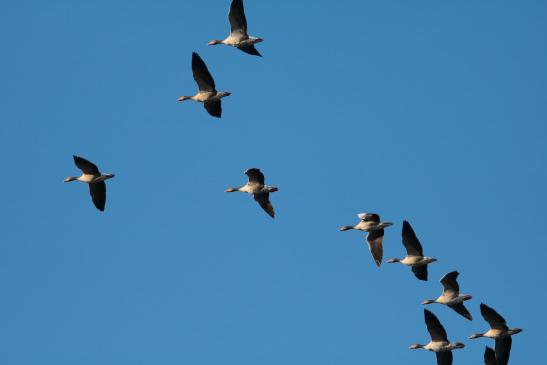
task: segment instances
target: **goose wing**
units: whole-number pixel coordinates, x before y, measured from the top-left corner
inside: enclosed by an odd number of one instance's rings
[[[413,229],[408,221],[404,220],[403,222],[402,235],[402,239],[403,243],[409,256],[423,256],[423,250],[421,245]]]
[[[380,229],[378,230],[374,230],[368,233],[366,237],[369,249],[375,262],[378,267],[380,267],[382,261],[383,255],[383,244],[382,246],[384,235],[384,229]]]
[[[249,184],[250,183],[257,183],[261,185],[264,185],[265,179],[263,173],[257,168],[251,168],[247,170],[246,169],[245,173],[248,177]]]
[[[411,266],[413,267],[411,269],[415,276],[420,280],[427,281],[428,279],[428,272],[427,265],[419,265],[415,266]]]
[[[459,286],[457,280],[458,275],[459,275],[458,271],[453,271],[449,273],[448,273],[441,278],[440,282],[443,286],[443,294],[444,296],[453,297],[457,297],[459,294]]]
[[[100,175],[100,173],[98,167],[94,164],[86,159],[83,158],[78,156],[73,155],[74,160],[75,164],[84,174],[93,175]]]
[[[487,321],[492,329],[507,330],[508,328],[505,319],[493,309],[489,307],[482,302],[480,306],[481,313],[485,321]]]
[[[456,312],[461,315],[465,318],[469,320],[472,320],[472,316],[471,314],[464,305],[463,303],[459,303],[455,305],[449,305],[449,308],[453,309]]]
[[[195,52],[192,52],[192,70],[194,79],[196,82],[200,91],[216,92],[215,83],[206,65],[199,55]]]
[[[486,347],[484,354],[484,364],[487,365],[497,365],[495,353],[493,349],[489,347]]]
[[[509,360],[512,342],[511,336],[507,336],[495,340],[495,357],[498,365],[507,365]]]
[[[438,319],[430,310],[424,309],[424,316],[427,328],[428,331],[431,337],[433,342],[438,342],[443,341],[448,342],[447,334],[444,328]]]
[[[362,213],[358,214],[359,219],[366,222],[375,222],[379,223],[380,222],[380,218],[378,214],[372,213]]]
[[[92,200],[97,209],[101,211],[104,211],[106,199],[106,185],[104,181],[99,181],[101,182],[91,183],[89,184],[90,194],[92,198]]]
[[[452,365],[453,361],[453,356],[451,351],[445,351],[441,352],[436,352],[436,355],[437,365]]]
[[[262,208],[263,210],[267,212],[267,214],[273,218],[275,218],[275,212],[273,206],[269,200],[269,192],[265,192],[258,194],[254,194],[254,198]]]
[[[228,18],[230,23],[231,29],[231,33],[237,33],[240,35],[247,35],[247,23],[245,15],[244,10],[243,0],[233,0],[230,7]]]
[[[222,107],[221,100],[219,99],[212,99],[210,100],[206,100],[204,103],[204,107],[210,115],[219,118],[221,118],[222,111]]]
[[[255,46],[251,44],[249,45],[243,45],[237,46],[238,49],[248,54],[256,56],[263,57],[255,47]]]

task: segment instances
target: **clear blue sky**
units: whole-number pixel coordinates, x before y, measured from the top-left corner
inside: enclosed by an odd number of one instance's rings
[[[547,3],[540,1],[245,1],[250,32],[265,39],[258,47],[264,58],[253,57],[224,46],[206,47],[207,41],[227,35],[229,1],[45,1],[3,0],[0,4],[0,149],[2,165],[0,223],[0,363],[8,365],[233,364],[434,364],[434,354],[407,350],[410,343],[428,341],[420,301],[440,294],[439,278],[448,271],[459,270],[462,292],[475,295],[468,305],[476,319],[469,323],[442,306],[429,307],[440,317],[452,340],[464,340],[468,347],[455,353],[455,364],[480,364],[486,340],[465,340],[471,333],[488,328],[478,311],[481,300],[501,312],[512,326],[525,329],[513,341],[512,364],[523,364],[544,355],[547,292],[545,283],[547,180]],[[440,259],[430,267],[430,282],[419,282],[400,264],[375,267],[360,232],[338,232],[338,226],[355,223],[358,212],[375,212],[396,224],[385,232],[385,258],[403,256],[400,234],[402,219],[410,219],[427,253]],[[208,65],[220,90],[230,90],[221,120],[210,117],[198,103],[176,103],[177,97],[196,91],[190,68],[191,51],[198,51]],[[106,212],[100,213],[91,204],[86,185],[62,183],[64,177],[77,173],[71,154],[83,155],[117,177],[109,181]],[[244,169],[261,167],[268,182],[281,188],[271,197],[279,217],[271,220],[249,196],[223,193],[224,188],[245,182]]]

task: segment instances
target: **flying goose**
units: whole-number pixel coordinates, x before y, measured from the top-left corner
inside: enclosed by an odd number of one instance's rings
[[[192,52],[192,67],[193,77],[198,86],[198,93],[193,96],[182,96],[176,100],[182,102],[190,99],[199,102],[203,102],[205,108],[209,114],[215,117],[221,118],[222,111],[221,102],[222,97],[231,96],[231,93],[226,91],[218,92],[215,88],[215,83],[203,60],[201,58],[196,52]]]
[[[235,47],[242,51],[251,55],[260,56],[262,55],[255,49],[255,44],[263,41],[263,39],[257,37],[249,36],[247,32],[247,23],[244,11],[243,0],[232,0],[228,17],[230,23],[231,29],[230,35],[225,40],[213,40],[208,43],[209,46],[220,44],[223,44]]]
[[[428,281],[428,276],[427,265],[438,260],[434,258],[423,256],[423,249],[413,229],[407,220],[403,220],[402,236],[402,240],[407,252],[407,256],[402,259],[393,258],[386,261],[389,263],[393,263],[400,262],[400,263],[411,267],[412,271],[419,280]]]
[[[495,353],[493,349],[487,346],[485,349],[484,356],[484,364],[487,365],[497,365],[496,359],[495,357]]]
[[[427,345],[415,344],[410,345],[410,349],[423,349],[434,352],[436,353],[437,363],[439,365],[452,365],[453,358],[451,350],[464,348],[465,346],[463,343],[459,342],[452,343],[448,340],[446,331],[438,319],[433,313],[426,309],[424,309],[424,316],[427,329],[431,337],[431,341]]]
[[[487,337],[495,340],[495,357],[498,365],[508,365],[512,342],[512,335],[520,333],[523,330],[519,328],[509,328],[506,323],[505,319],[493,309],[481,302],[480,307],[481,313],[485,321],[489,322],[490,329],[484,333],[475,333],[468,338],[475,339],[481,337]]]
[[[73,155],[75,165],[84,173],[78,177],[67,177],[64,182],[78,181],[86,183],[89,185],[90,193],[93,202],[97,209],[101,211],[104,211],[106,199],[106,187],[105,180],[112,178],[116,175],[112,174],[101,174],[97,166],[91,162],[81,157]]]
[[[367,237],[366,237],[370,252],[378,268],[381,264],[383,255],[383,248],[382,244],[384,236],[384,228],[391,226],[392,222],[380,222],[380,215],[373,213],[362,213],[358,215],[360,222],[353,226],[344,226],[340,228],[340,231],[345,231],[353,229],[367,232]]]
[[[463,302],[472,298],[472,295],[460,295],[459,290],[459,286],[457,280],[459,274],[457,271],[453,271],[448,273],[441,278],[440,282],[443,286],[443,292],[438,298],[430,300],[426,300],[422,302],[423,305],[435,303],[444,304],[469,320],[472,320],[472,316],[469,311],[465,307]]]
[[[263,173],[257,168],[250,168],[244,172],[248,177],[248,182],[243,186],[235,188],[231,187],[225,190],[225,192],[244,192],[254,196],[254,198],[262,208],[265,211],[273,218],[275,217],[274,209],[269,199],[269,193],[278,191],[277,187],[265,185]]]

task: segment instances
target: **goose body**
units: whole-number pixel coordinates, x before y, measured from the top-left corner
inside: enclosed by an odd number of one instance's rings
[[[512,335],[520,333],[523,330],[519,328],[509,328],[506,323],[505,319],[493,309],[482,303],[480,306],[481,314],[485,321],[489,322],[490,329],[483,333],[475,333],[468,338],[475,339],[481,337],[487,337],[495,340],[495,356],[497,365],[507,365],[509,360],[512,343]]]
[[[423,305],[436,303],[445,305],[452,309],[467,319],[472,321],[472,316],[469,311],[465,307],[463,302],[472,298],[472,295],[461,295],[459,292],[459,286],[457,280],[459,273],[456,271],[452,271],[441,278],[440,282],[443,286],[443,291],[441,295],[435,299],[422,301]]]
[[[381,222],[379,214],[371,213],[360,213],[358,215],[360,222],[353,226],[344,226],[340,228],[340,231],[346,231],[352,229],[367,232],[367,236],[366,237],[369,249],[378,268],[381,264],[383,256],[383,248],[384,228],[391,226],[392,222]]]
[[[112,174],[102,174],[96,165],[89,161],[81,157],[73,155],[73,158],[76,166],[82,171],[82,175],[78,177],[67,177],[64,181],[66,182],[77,181],[89,184],[90,193],[93,202],[97,209],[101,211],[104,211],[106,200],[106,187],[105,180],[112,178],[116,175]]]
[[[420,280],[428,281],[428,276],[427,265],[433,262],[437,261],[437,259],[432,257],[423,256],[423,249],[412,227],[408,221],[404,220],[403,222],[402,235],[402,242],[408,254],[402,259],[394,258],[387,260],[388,263],[397,263],[397,262],[410,267],[415,276]]]
[[[211,46],[219,44],[222,44],[234,47],[242,51],[251,55],[260,56],[261,58],[261,55],[255,47],[255,44],[262,42],[262,38],[251,36],[248,35],[247,28],[247,22],[244,10],[243,0],[233,0],[231,4],[228,17],[231,29],[229,36],[222,40],[212,40],[207,44]]]
[[[452,365],[453,358],[451,350],[465,348],[464,344],[460,342],[451,343],[448,339],[446,331],[436,316],[431,312],[425,309],[424,310],[424,317],[427,329],[431,337],[431,341],[427,345],[417,344],[412,344],[409,349],[422,349],[437,353],[436,354],[438,365]]]
[[[245,171],[245,173],[248,177],[248,181],[245,185],[235,188],[232,187],[225,190],[225,192],[243,192],[252,195],[255,200],[267,214],[274,218],[275,214],[274,208],[269,199],[269,194],[278,191],[278,188],[273,186],[265,185],[265,179],[263,173],[258,168],[251,168]]]
[[[215,117],[221,118],[222,110],[221,99],[227,96],[231,95],[231,93],[226,91],[221,92],[217,92],[214,80],[204,62],[196,52],[192,52],[192,70],[194,79],[198,86],[198,92],[193,96],[181,96],[176,100],[180,102],[187,100],[192,100],[203,103],[205,108],[209,114]]]

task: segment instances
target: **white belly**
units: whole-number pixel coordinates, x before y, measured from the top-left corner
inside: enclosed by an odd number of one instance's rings
[[[425,350],[426,349],[433,352],[438,352],[447,351],[447,345],[450,343],[446,342],[442,341],[443,342],[431,342],[425,346]]]
[[[90,183],[94,181],[97,177],[98,176],[87,174],[83,174],[82,176],[78,177],[78,181],[86,183]]]

